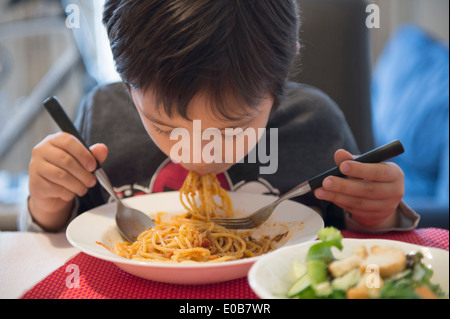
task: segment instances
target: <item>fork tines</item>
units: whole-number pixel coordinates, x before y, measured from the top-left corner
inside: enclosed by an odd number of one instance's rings
[[[252,220],[253,219],[245,218],[226,218],[224,219],[213,219],[214,222],[219,225],[230,229],[242,229],[253,228],[259,225]]]

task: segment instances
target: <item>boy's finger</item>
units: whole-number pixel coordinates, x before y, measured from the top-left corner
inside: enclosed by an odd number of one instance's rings
[[[56,199],[61,199],[67,202],[73,200],[75,194],[64,187],[58,184],[56,184],[41,176],[38,176],[36,182],[40,186],[35,188],[34,189],[33,194],[29,194],[35,199],[41,200]]]
[[[334,153],[334,158],[336,165],[340,165],[343,162],[347,160],[351,160],[356,157],[347,151],[342,149],[340,149]]]
[[[94,175],[88,171],[81,165],[79,161],[70,154],[64,150],[56,147],[50,146],[47,153],[44,156],[45,163],[52,165],[52,166],[42,166],[39,171],[42,176],[47,176],[44,174],[53,174],[52,180],[57,183],[57,179],[64,180],[62,179],[67,179],[66,175],[69,174],[75,179],[86,187],[91,187],[95,185],[96,181]],[[60,169],[61,170],[49,169],[53,166]]]
[[[76,177],[69,172],[60,167],[57,166],[50,163],[43,163],[40,173],[40,177],[54,184],[59,185],[70,192],[79,196],[83,196],[87,191],[87,186]]]
[[[355,161],[345,161],[338,166],[340,170],[345,176],[356,178],[363,179],[380,182],[393,182],[401,177],[402,172],[396,164],[392,163],[362,163]]]
[[[73,136],[64,132],[60,132],[56,138],[51,139],[51,144],[55,147],[62,149],[68,153],[74,158],[87,170],[91,172],[96,169],[96,164],[94,156],[90,153],[80,141]]]
[[[333,176],[329,176],[324,180],[322,185],[325,190],[344,194],[352,196],[365,198],[372,199],[381,199],[390,198],[394,195],[398,188],[395,183],[391,183],[375,182],[359,179],[342,178]],[[402,196],[399,191],[399,196]]]
[[[382,200],[378,200],[363,198],[325,190],[322,188],[318,188],[315,192],[315,196],[320,199],[332,202],[338,206],[342,208],[351,212],[356,211],[362,212],[371,213],[386,211],[392,211],[396,207],[390,207],[390,201]]]

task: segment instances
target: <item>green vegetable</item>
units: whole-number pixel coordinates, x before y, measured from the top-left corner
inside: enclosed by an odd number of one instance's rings
[[[342,249],[341,242],[343,238],[343,237],[339,230],[333,227],[328,227],[321,229],[318,233],[318,237],[321,241],[326,242],[339,242],[340,249]]]
[[[324,281],[318,284],[314,285],[313,286],[314,290],[318,296],[321,296],[326,297],[332,294],[333,292],[333,290],[329,282],[328,281]]]
[[[300,299],[315,299],[319,298],[316,293],[312,286],[313,285],[309,285],[298,294],[297,295],[296,297]]]
[[[306,260],[324,260],[327,264],[334,260],[334,257],[331,250],[331,247],[335,247],[342,251],[342,236],[340,232],[336,228],[332,227],[328,227],[323,229],[318,232],[318,238],[322,241],[312,246],[311,246],[309,250],[307,255]]]
[[[309,260],[307,263],[307,272],[312,284],[315,285],[319,284],[327,280],[327,263],[321,260]]]
[[[413,269],[413,273],[412,278],[419,286],[422,285],[428,285],[433,274],[433,271],[421,263],[417,263],[414,267]]]
[[[397,282],[395,281],[390,281],[386,283],[381,290],[380,294],[380,298],[385,299],[420,299],[420,297],[414,290],[414,286],[412,280],[402,280]]]
[[[307,272],[307,267],[302,263],[297,260],[295,260],[292,267],[294,277],[296,278],[294,279],[298,279],[304,276]]]
[[[326,290],[323,288],[327,288],[328,281],[323,286],[319,287],[319,291],[327,294],[321,295],[313,288],[312,284],[306,287],[306,288],[301,291],[301,292],[294,296],[295,298],[304,299],[345,299],[345,292],[340,290],[332,290],[331,294],[328,294],[330,290]]]
[[[360,269],[359,268],[355,268],[347,273],[341,277],[336,278],[333,280],[331,285],[333,289],[335,289],[340,290],[345,292],[346,291],[350,288],[356,285],[361,279]]]
[[[306,273],[305,275],[298,279],[292,286],[289,290],[287,294],[288,297],[290,298],[301,293],[306,289],[311,286],[311,282],[308,275]]]
[[[334,259],[331,249],[331,247],[335,247],[341,250],[342,246],[341,242],[343,237],[337,229],[333,227],[328,227],[318,231],[318,238],[322,241],[310,247],[306,259],[306,266],[297,261],[294,262],[293,269],[294,277],[298,278],[288,291],[287,296],[289,297],[310,298],[318,298],[332,295],[334,292],[329,281],[327,268],[329,263]],[[338,293],[336,297],[342,297],[342,294]]]
[[[406,269],[406,270],[391,277],[390,280],[398,280],[406,278],[411,276],[412,274],[412,270],[410,269]]]

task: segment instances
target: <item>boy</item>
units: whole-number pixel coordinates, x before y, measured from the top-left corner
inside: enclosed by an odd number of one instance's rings
[[[106,26],[117,70],[124,82],[97,88],[86,98],[77,121],[80,131],[96,158],[103,166],[118,193],[124,197],[179,188],[189,169],[201,174],[216,173],[224,187],[232,191],[256,191],[280,195],[307,179],[335,165],[340,165],[341,171],[352,178],[329,177],[315,193],[296,199],[308,205],[319,208],[327,225],[370,231],[383,231],[391,229],[411,229],[417,225],[418,216],[401,201],[404,190],[402,169],[392,163],[366,164],[348,161],[358,152],[353,138],[342,114],[329,98],[310,86],[285,82],[299,48],[298,39],[299,22],[295,0],[222,1],[212,0],[189,1],[185,0],[111,0],[106,2],[103,21]],[[63,132],[48,137],[34,148],[30,164],[30,196],[28,202],[29,214],[22,215],[21,228],[57,231],[63,228],[73,215],[107,202],[109,197],[96,182],[92,172],[95,168],[94,157],[73,137]],[[276,128],[277,170],[270,174],[261,174],[259,169],[264,161],[251,162],[233,157],[233,163],[207,163],[203,159],[198,162],[192,160],[196,154],[189,153],[189,160],[178,164],[168,159],[176,142],[171,133],[178,127],[195,136],[193,121],[201,121],[202,128],[214,128],[223,134],[227,128],[256,129],[265,128],[269,139],[275,139],[270,128]],[[234,145],[247,142],[238,136],[231,136]]]

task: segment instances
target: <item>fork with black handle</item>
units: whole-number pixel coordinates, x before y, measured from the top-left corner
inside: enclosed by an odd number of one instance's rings
[[[249,229],[257,227],[265,222],[271,215],[277,206],[282,202],[289,199],[303,195],[322,186],[322,182],[326,177],[330,176],[347,177],[339,171],[339,167],[336,166],[297,186],[283,195],[272,203],[258,210],[249,216],[242,218],[234,218],[214,219],[214,222],[229,229]],[[404,148],[401,142],[397,140],[374,149],[352,160],[363,163],[379,163],[390,159],[403,153],[404,152]]]

